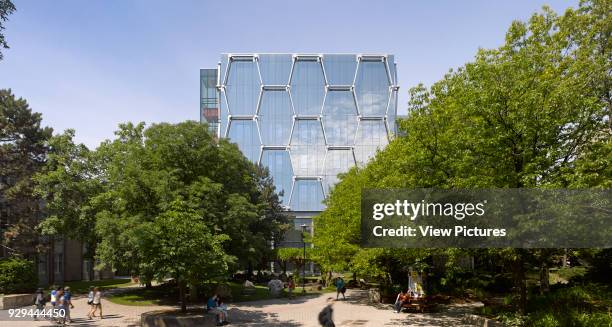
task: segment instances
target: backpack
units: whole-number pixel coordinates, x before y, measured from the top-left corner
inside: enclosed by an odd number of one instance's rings
[[[326,306],[319,314],[318,316],[318,320],[321,325],[325,326],[330,319],[329,314],[330,316],[330,309],[332,309],[328,306]]]
[[[324,309],[319,313],[318,317],[318,321],[321,325],[325,325],[327,321],[327,317],[326,310]]]

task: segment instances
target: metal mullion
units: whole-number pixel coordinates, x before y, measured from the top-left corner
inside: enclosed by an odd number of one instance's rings
[[[385,109],[385,116],[388,115],[388,111],[390,106],[391,106],[393,95],[393,91],[392,86],[389,86],[388,98],[388,102]]]
[[[292,112],[294,117],[296,116],[296,112],[293,101],[292,96],[291,88],[290,85],[287,85],[287,91],[289,95],[290,104]]]
[[[261,105],[262,100],[264,91],[263,86],[261,86],[257,102],[255,110],[255,116],[258,116],[260,111]]]
[[[289,150],[292,145],[293,134],[295,129],[296,121],[297,120],[295,114],[293,117],[291,130],[289,138],[288,147]]]
[[[292,58],[292,64],[289,77],[288,84],[289,85],[291,85],[293,81],[292,80],[295,67],[297,60],[295,55],[293,55]]]
[[[258,74],[260,83],[263,87],[263,81],[259,65],[259,59],[258,55],[254,55],[253,58],[253,62],[254,62],[257,69]]]
[[[383,62],[385,69],[388,80],[388,83],[390,86],[393,85],[393,80],[392,82],[391,74],[390,70],[388,66],[388,61],[386,55],[383,60]]]
[[[322,72],[323,74],[325,86],[326,87],[331,84],[328,81],[324,65],[323,60],[324,62],[324,58],[321,54],[321,56],[319,56],[319,60],[318,60],[321,67]]]
[[[328,143],[326,134],[322,119],[319,119],[319,122],[323,133],[324,141],[324,146],[327,147]]]
[[[296,182],[296,177],[294,174],[292,177],[292,181],[291,190],[289,196],[289,201],[288,201],[290,209],[292,207],[292,203],[294,192],[294,190]]]

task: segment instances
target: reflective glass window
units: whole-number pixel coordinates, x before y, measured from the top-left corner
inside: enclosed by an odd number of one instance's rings
[[[231,142],[237,143],[238,146],[244,155],[253,162],[258,162],[261,145],[259,139],[256,123],[252,120],[232,120],[229,127],[228,136]]]
[[[226,92],[229,110],[232,115],[254,115],[256,111],[260,90],[261,88],[259,74],[255,61],[240,61],[230,61],[227,84],[226,85]]]
[[[288,85],[292,62],[292,54],[261,54],[258,59],[260,71],[263,83],[266,85]]]
[[[325,161],[324,176],[324,180],[323,180],[326,192],[328,192],[338,181],[338,174],[345,173],[356,164],[355,163],[353,153],[351,149],[330,149],[327,153]]]
[[[333,54],[331,55],[325,55],[323,59],[323,63],[327,80],[330,85],[352,85],[354,81],[355,73],[357,66],[356,55]]]
[[[377,149],[382,149],[388,142],[387,134],[384,122],[383,120],[361,120],[357,132],[355,148],[355,156],[358,164],[366,164],[370,158],[375,155]]]
[[[220,69],[220,82],[221,84],[225,84],[226,82],[226,73],[228,65],[229,59],[227,54],[222,54],[220,62],[221,62]]]
[[[220,94],[219,104],[220,108],[220,136],[222,137],[226,137],[226,131],[228,123],[228,113],[229,115],[225,92],[221,91]]]
[[[316,61],[301,61],[297,60],[295,64],[291,82],[291,94],[296,114],[301,115],[320,115],[322,107],[325,89],[325,83],[322,68],[320,63]]]
[[[291,199],[291,209],[295,211],[322,211],[324,208],[323,202],[324,198],[320,181],[316,180],[295,180],[294,187]]]
[[[397,72],[395,63],[394,59],[394,55],[388,55],[387,62],[388,67],[390,72],[391,79],[391,83],[394,85],[396,85],[398,84],[397,79]]]
[[[397,95],[397,91],[392,91],[388,109],[387,112],[387,121],[389,125],[389,132],[393,134],[397,134],[396,125],[396,115]]]
[[[284,150],[263,150],[261,161],[262,165],[268,168],[273,179],[274,184],[276,188],[276,192],[278,193],[283,204],[288,205],[292,184],[293,171],[292,168],[288,151]]]
[[[295,174],[303,176],[320,176],[323,166],[326,148],[323,132],[321,127],[321,123],[317,120],[296,120],[291,140],[291,157]]]
[[[357,111],[352,91],[328,91],[325,100],[323,112],[323,123],[328,144],[333,145],[353,145],[358,122],[357,117]]]
[[[288,92],[284,91],[266,91],[262,92],[262,96],[259,113],[259,122],[263,145],[287,145],[289,141],[293,119],[293,113]]]
[[[372,61],[361,61],[358,68],[355,86],[355,91],[361,116],[381,116],[385,115],[389,97],[389,82],[384,62]]]

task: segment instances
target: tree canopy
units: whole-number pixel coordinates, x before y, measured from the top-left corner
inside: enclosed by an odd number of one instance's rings
[[[5,29],[4,24],[8,19],[8,16],[13,13],[16,9],[13,3],[9,0],[0,0],[0,48],[8,49],[9,47],[4,36],[3,31]],[[2,51],[0,51],[0,61],[3,57]]]
[[[287,217],[280,204],[267,170],[252,164],[242,155],[236,145],[224,140],[217,140],[207,132],[206,126],[194,121],[175,124],[156,124],[146,128],[144,124],[121,124],[114,140],[106,140],[94,151],[73,142],[73,131],[68,131],[51,139],[47,167],[36,177],[38,193],[47,201],[48,218],[41,225],[41,229],[48,234],[74,237],[92,244],[92,250],[103,265],[128,271],[145,281],[169,275],[181,276],[187,281],[212,279],[223,275],[220,271],[264,265],[273,255],[269,242],[281,238],[287,224]],[[204,269],[203,262],[216,266]],[[188,235],[199,240],[185,241]],[[180,224],[169,226],[180,220]],[[199,246],[201,253],[196,253]]]
[[[505,44],[497,49],[480,49],[472,62],[448,73],[429,88],[420,85],[411,89],[407,118],[399,122],[400,134],[365,167],[348,171],[332,191],[327,201],[327,209],[315,219],[315,243],[323,267],[329,262],[341,262],[355,270],[375,275],[369,268],[392,250],[359,249],[360,190],[364,188],[545,188],[610,187],[611,130],[610,113],[612,106],[610,73],[612,69],[610,34],[612,30],[609,1],[583,1],[577,9],[569,9],[560,17],[547,7],[532,16],[528,22],[514,21],[506,34]],[[524,276],[523,266],[527,260],[539,257],[526,250],[517,249],[482,250],[481,252],[506,260],[513,266],[520,282]],[[420,250],[395,250],[394,257],[413,260],[428,254]]]
[[[2,243],[22,254],[31,255],[35,253],[39,245],[36,226],[41,218],[41,202],[33,193],[34,183],[31,177],[43,168],[48,150],[47,140],[52,136],[52,128],[41,126],[42,119],[41,114],[32,112],[26,100],[16,97],[10,90],[0,90],[0,215],[2,219],[0,228],[3,232]]]

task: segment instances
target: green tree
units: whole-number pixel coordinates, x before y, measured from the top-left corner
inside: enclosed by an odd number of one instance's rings
[[[45,204],[44,209],[46,218],[39,224],[38,229],[45,235],[65,237],[82,242],[89,247],[85,254],[89,258],[93,258],[97,241],[95,234],[95,223],[96,207],[91,204],[90,199],[102,191],[102,183],[97,178],[97,167],[92,159],[92,153],[84,144],[77,144],[73,141],[74,135],[74,130],[68,130],[63,133],[52,137],[49,141],[49,151],[46,157],[46,164],[33,178],[36,184],[35,193],[43,199]]]
[[[128,269],[145,281],[160,277],[153,263],[155,259],[143,242],[139,227],[153,222],[177,201],[182,201],[198,215],[211,233],[228,236],[228,240],[222,244],[224,252],[238,260],[231,260],[230,270],[264,265],[263,259],[271,257],[270,242],[281,235],[287,220],[273,191],[267,171],[260,171],[242,155],[236,145],[223,140],[217,141],[207,131],[206,126],[193,122],[175,124],[158,124],[145,129],[143,124],[135,125],[129,124],[121,125],[115,140],[103,142],[92,157],[99,172],[96,177],[103,186],[103,191],[89,199],[91,206],[97,208],[95,231],[100,242],[96,251],[103,264],[116,268]]]
[[[424,187],[447,188],[554,188],[594,186],[606,187],[610,182],[610,126],[612,53],[610,49],[610,34],[612,30],[609,1],[582,1],[577,9],[569,9],[560,17],[546,7],[526,22],[514,22],[507,32],[505,44],[496,49],[480,49],[473,61],[448,74],[428,89],[420,85],[410,90],[409,117],[398,124],[406,136],[396,138],[365,167],[346,174],[330,194],[327,210],[315,219],[315,230],[326,229],[326,224],[344,225],[333,243],[334,230],[315,234],[315,245],[326,248],[356,245],[359,231],[359,190],[363,188]],[[501,258],[513,274],[520,297],[520,306],[525,309],[526,297],[525,270],[528,264],[544,266],[553,253],[537,250],[513,249],[490,249],[475,252]],[[357,250],[355,258],[361,260],[359,266],[366,267],[386,256],[385,251]],[[342,256],[331,256],[336,260],[343,260]],[[451,249],[447,254],[460,254]],[[362,251],[375,252],[361,255]]]
[[[5,28],[4,23],[8,20],[8,16],[13,13],[16,9],[13,3],[9,0],[0,0],[0,48],[8,49],[9,48],[8,44],[5,39],[3,32]],[[0,61],[3,57],[2,51],[0,51]]]
[[[39,248],[37,225],[42,216],[41,203],[40,199],[33,194],[34,184],[31,177],[43,167],[48,149],[47,141],[52,136],[52,129],[41,125],[42,118],[40,113],[32,112],[25,99],[15,97],[10,90],[0,90],[0,215],[3,219],[4,226],[0,226],[3,233],[3,244],[23,254],[32,255],[36,253]]]
[[[224,234],[213,234],[201,216],[184,201],[177,200],[170,204],[169,208],[152,221],[139,225],[134,233],[141,235],[142,248],[144,252],[143,256],[150,259],[149,266],[159,280],[171,275],[175,279],[178,285],[182,312],[186,312],[185,287],[188,283],[197,283],[203,280],[208,280],[226,275],[228,271],[228,263],[232,261],[233,257],[229,256],[224,252],[223,243],[230,238]]]

